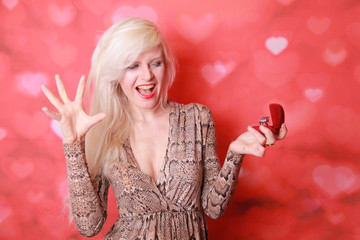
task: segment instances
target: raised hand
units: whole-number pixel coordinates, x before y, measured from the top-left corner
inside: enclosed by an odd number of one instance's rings
[[[236,153],[243,154],[249,154],[260,157],[264,156],[265,152],[265,147],[274,145],[277,140],[281,140],[285,138],[287,131],[285,124],[282,124],[280,131],[278,135],[274,135],[269,129],[263,126],[260,126],[260,130],[264,133],[262,134],[253,128],[249,126],[248,131],[240,135],[235,141],[230,144],[230,150]]]
[[[73,143],[76,141],[82,141],[88,131],[91,127],[105,118],[105,113],[99,113],[93,116],[90,116],[85,113],[83,109],[83,96],[85,85],[85,76],[82,76],[78,85],[76,96],[74,101],[70,101],[68,97],[63,83],[57,74],[55,77],[58,91],[60,97],[62,102],[46,87],[43,84],[42,89],[44,93],[49,100],[57,110],[59,112],[54,112],[45,107],[41,109],[47,114],[47,115],[56,120],[60,122],[63,139],[63,143]]]

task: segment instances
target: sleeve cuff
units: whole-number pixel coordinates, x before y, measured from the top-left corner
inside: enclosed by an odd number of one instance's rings
[[[238,165],[242,163],[244,155],[245,154],[239,154],[235,153],[230,150],[229,150],[226,157],[226,161],[234,162],[233,163],[234,165]]]

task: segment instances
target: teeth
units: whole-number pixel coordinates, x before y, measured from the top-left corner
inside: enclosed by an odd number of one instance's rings
[[[138,86],[139,89],[147,90],[152,88],[155,86],[153,85],[144,85],[142,86]]]

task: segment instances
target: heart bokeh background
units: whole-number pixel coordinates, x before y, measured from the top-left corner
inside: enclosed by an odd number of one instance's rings
[[[268,104],[274,102],[282,104],[286,113],[286,121],[289,132],[285,140],[268,149],[265,158],[246,157],[239,178],[239,185],[232,202],[223,216],[218,220],[208,222],[210,239],[308,239],[360,239],[360,144],[358,138],[360,134],[360,2],[356,0],[229,0],[219,1],[101,0],[46,1],[24,0],[0,0],[0,239],[84,239],[68,221],[64,201],[67,190],[67,175],[62,149],[59,124],[43,114],[41,108],[50,105],[39,88],[43,83],[55,92],[54,74],[61,74],[70,96],[74,96],[80,75],[88,74],[92,52],[101,33],[117,20],[129,16],[138,16],[155,21],[164,32],[178,60],[178,75],[169,95],[172,100],[185,103],[199,102],[209,106],[213,113],[217,127],[220,162],[223,162],[229,143],[264,115],[269,115]],[[112,195],[109,201],[109,216],[103,231],[93,239],[102,239],[117,217],[115,201]]]

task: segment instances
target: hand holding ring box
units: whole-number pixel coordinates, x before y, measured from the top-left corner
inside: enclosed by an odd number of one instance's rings
[[[285,116],[283,107],[279,104],[274,103],[269,105],[269,106],[271,117],[272,122],[273,126],[269,125],[269,117],[261,117],[259,121],[259,124],[264,126],[268,128],[276,135],[279,133],[281,126],[284,122],[285,120]],[[252,127],[261,133],[262,133],[258,126],[254,126]]]

